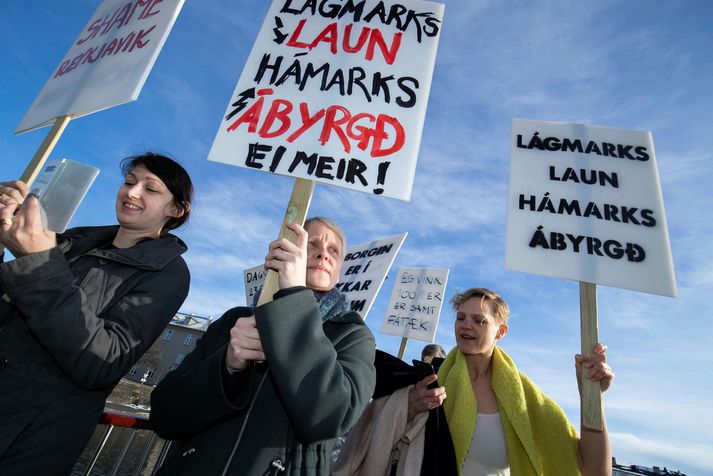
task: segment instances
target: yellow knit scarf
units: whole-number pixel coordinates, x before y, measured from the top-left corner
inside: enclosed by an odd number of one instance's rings
[[[511,475],[516,476],[526,475],[573,476],[580,474],[577,455],[578,439],[576,430],[569,422],[561,408],[523,374],[519,372],[510,357],[496,346],[493,354],[492,379],[491,385],[496,396],[505,436]],[[454,446],[460,474],[474,434],[477,414],[477,404],[472,388],[465,357],[456,347],[449,354],[438,371],[439,382],[446,387],[448,397],[443,404]]]

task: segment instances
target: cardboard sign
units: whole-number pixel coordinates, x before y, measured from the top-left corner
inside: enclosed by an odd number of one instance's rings
[[[208,158],[213,161],[306,179],[360,191],[409,200],[413,181],[444,9],[443,4],[414,0],[365,0],[354,3],[322,3],[305,0],[274,0],[225,112]]]
[[[17,127],[15,133],[21,133],[50,124],[55,119],[63,115],[81,116],[137,99],[144,83],[182,7],[184,0],[105,0],[100,5],[52,74]]]
[[[621,130],[595,126],[514,119],[512,127],[510,176],[505,268],[513,270],[622,288],[669,296],[677,295],[667,225],[651,132]]]
[[[392,236],[367,243],[349,246],[346,252],[339,280],[335,287],[345,294],[350,304],[350,309],[358,312],[365,319],[408,233],[405,232],[399,235]],[[252,305],[258,292],[262,289],[266,273],[262,265],[244,270],[246,304]]]
[[[399,268],[385,318],[380,330],[383,333],[432,343],[434,340],[446,287],[449,271],[448,269],[429,268]]]

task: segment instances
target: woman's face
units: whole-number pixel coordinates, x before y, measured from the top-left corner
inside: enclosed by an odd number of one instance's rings
[[[488,300],[480,297],[472,297],[460,305],[456,313],[456,318],[454,327],[457,346],[464,355],[491,355],[497,341],[507,333],[507,324],[502,324],[492,314]]]
[[[306,282],[308,288],[317,291],[329,291],[335,286],[339,278],[342,262],[342,245],[338,234],[322,222],[316,221],[310,223],[307,228],[308,236]]]
[[[158,236],[162,228],[170,217],[177,216],[180,212],[173,202],[173,195],[159,178],[148,170],[144,165],[137,165],[127,175],[117,194],[116,205],[116,214],[119,224],[125,229],[142,233],[146,236]]]

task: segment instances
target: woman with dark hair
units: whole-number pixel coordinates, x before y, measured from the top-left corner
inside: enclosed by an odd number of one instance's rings
[[[3,475],[68,474],[90,437],[100,417],[106,398],[117,383],[158,337],[179,308],[188,293],[190,275],[181,254],[188,249],[180,239],[168,232],[188,220],[192,193],[192,183],[186,171],[176,162],[162,155],[149,153],[123,160],[124,181],[118,192],[115,206],[118,225],[74,228],[58,235],[43,228],[39,202],[21,181],[0,183],[0,259],[5,248],[11,251],[15,259],[0,263],[0,420],[0,468]]]

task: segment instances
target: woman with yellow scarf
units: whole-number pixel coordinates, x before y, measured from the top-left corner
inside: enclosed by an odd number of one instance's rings
[[[412,387],[409,396],[409,418],[443,404],[460,474],[465,476],[534,475],[611,475],[611,456],[606,422],[600,432],[582,426],[580,438],[559,406],[518,370],[509,356],[495,344],[507,334],[509,307],[497,293],[484,288],[473,288],[455,296],[451,301],[456,312],[455,331],[457,346],[450,352],[438,373],[438,380],[442,386],[434,389],[426,388],[437,378],[431,375]],[[581,368],[590,380],[599,382],[603,392],[610,386],[614,374],[607,363],[605,346],[597,344],[590,355],[576,355],[579,381]]]

